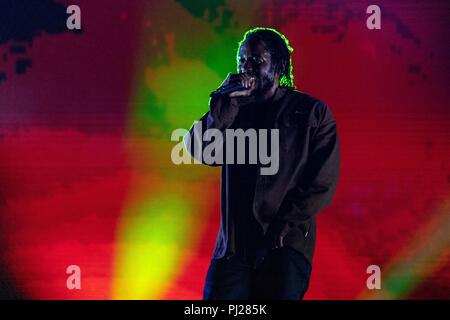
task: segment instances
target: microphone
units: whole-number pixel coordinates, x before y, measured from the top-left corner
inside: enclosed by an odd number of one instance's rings
[[[214,96],[227,94],[236,91],[245,90],[246,88],[242,86],[239,82],[233,82],[222,86],[217,89],[210,94],[210,97],[214,97]]]

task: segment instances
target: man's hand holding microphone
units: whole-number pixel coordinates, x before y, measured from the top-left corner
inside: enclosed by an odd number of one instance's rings
[[[228,74],[226,78],[222,84],[218,89],[211,93],[211,96],[222,95],[227,95],[230,97],[247,97],[252,95],[257,89],[257,85],[256,78],[245,73],[241,73],[237,74]]]

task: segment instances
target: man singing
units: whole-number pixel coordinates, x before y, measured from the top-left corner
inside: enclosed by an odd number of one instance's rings
[[[258,28],[247,31],[239,45],[237,56],[238,74],[228,76],[220,87],[211,94],[210,109],[190,130],[185,139],[186,148],[195,157],[194,148],[205,150],[215,139],[204,139],[204,130],[215,129],[223,133],[222,152],[224,161],[219,163],[202,162],[209,165],[221,165],[221,222],[212,259],[207,274],[203,295],[203,299],[284,299],[295,300],[302,299],[309,286],[316,235],[316,215],[330,203],[336,188],[339,172],[340,153],[335,118],[326,104],[311,96],[295,90],[292,71],[291,48],[287,39],[275,29]],[[274,174],[261,174],[261,162],[254,163],[230,161],[225,149],[227,129],[257,129],[278,130],[279,135],[268,135],[279,140],[268,142],[266,147],[277,154],[279,166]],[[245,159],[250,159],[247,145]],[[233,156],[239,157],[238,153],[243,151],[238,149]],[[271,147],[275,141],[276,148]]]

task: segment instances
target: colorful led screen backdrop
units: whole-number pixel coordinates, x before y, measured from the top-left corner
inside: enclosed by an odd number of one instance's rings
[[[209,93],[220,85],[228,72],[236,72],[236,47],[245,31],[256,26],[274,27],[290,39],[296,88],[328,102],[336,117],[342,146],[341,174],[334,200],[318,217],[318,237],[310,288],[304,299],[425,299],[450,297],[450,55],[449,26],[450,4],[446,1],[303,1],[283,0],[251,1],[223,0],[202,1],[88,0],[60,1],[0,0],[0,297],[12,298],[51,299],[200,299],[219,224],[220,169],[199,165],[175,165],[171,160],[171,133],[178,128],[188,128],[208,110]],[[366,285],[369,265],[381,266],[382,289],[370,291]],[[68,5],[77,5],[81,13],[81,30],[67,29]],[[377,4],[381,11],[381,29],[368,29],[368,5]],[[81,269],[81,289],[69,290],[67,268],[73,265]]]

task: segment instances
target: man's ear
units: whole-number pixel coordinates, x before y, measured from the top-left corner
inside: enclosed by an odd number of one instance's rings
[[[279,83],[281,76],[282,75],[278,72],[276,72],[274,76],[274,79]]]
[[[275,76],[276,76],[279,81],[284,70],[281,65],[279,65],[275,70]]]
[[[286,69],[286,66],[287,68],[286,62],[283,62],[281,65],[280,75],[285,69]]]
[[[275,76],[277,76],[279,80],[280,79],[284,69],[285,69],[285,63],[281,63],[283,64],[278,64],[275,69]]]

